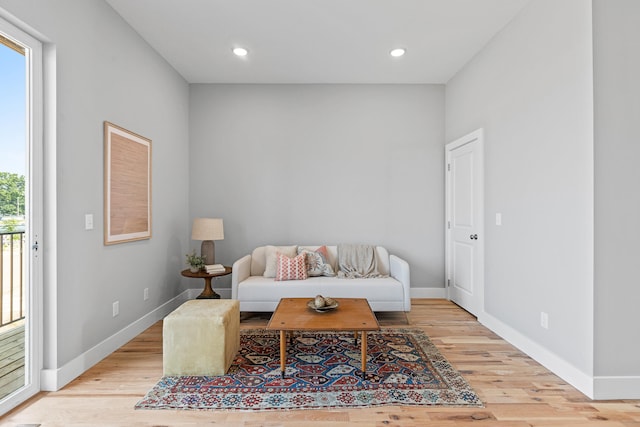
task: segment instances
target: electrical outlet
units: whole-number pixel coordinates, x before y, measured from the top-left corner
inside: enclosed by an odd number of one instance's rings
[[[149,288],[144,288],[143,296],[143,300],[145,301],[149,299]]]
[[[114,317],[118,316],[119,312],[119,301],[117,301],[113,303],[113,317]]]
[[[541,327],[545,329],[549,329],[549,320],[548,313],[545,312],[541,312],[540,315],[540,323]]]

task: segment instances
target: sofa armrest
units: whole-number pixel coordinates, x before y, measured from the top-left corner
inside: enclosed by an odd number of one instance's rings
[[[251,267],[251,255],[246,255],[233,263],[232,270],[232,279],[231,283],[232,289],[232,299],[238,299],[238,284],[243,281],[247,279],[250,275]]]
[[[404,297],[404,311],[409,312],[411,308],[410,289],[410,271],[409,264],[404,260],[394,255],[390,255],[390,275],[401,283],[403,287]]]

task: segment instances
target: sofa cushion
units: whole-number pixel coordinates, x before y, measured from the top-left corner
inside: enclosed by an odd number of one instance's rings
[[[292,258],[286,256],[278,252],[277,256],[276,281],[297,280],[303,280],[307,279],[307,269],[305,259],[306,255],[303,253]]]
[[[330,277],[335,276],[335,273],[328,261],[328,252],[326,246],[322,246],[314,251],[300,247],[298,249],[298,254],[304,254],[306,258],[307,273],[309,277],[326,276]]]
[[[280,253],[288,257],[292,258],[297,255],[297,246],[266,246],[265,255],[265,267],[263,275],[265,277],[272,278],[276,278],[277,258],[277,254]]]
[[[271,279],[260,276],[249,276],[238,289],[238,300],[243,301],[264,301],[277,302],[282,298],[308,297],[312,298],[319,294],[336,298],[366,298],[370,301],[392,301],[400,298],[403,294],[402,284],[393,278],[357,279],[342,279],[335,277],[310,277],[304,281],[285,281],[276,283]]]

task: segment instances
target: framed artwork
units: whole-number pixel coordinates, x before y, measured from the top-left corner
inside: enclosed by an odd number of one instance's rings
[[[104,121],[104,244],[108,245],[151,238],[151,145],[151,140],[143,137],[111,123]]]

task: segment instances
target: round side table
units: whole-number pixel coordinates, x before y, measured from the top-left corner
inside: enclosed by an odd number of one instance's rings
[[[232,268],[225,265],[225,271],[216,273],[208,273],[202,270],[195,273],[192,272],[188,269],[181,271],[181,275],[185,277],[194,278],[201,278],[205,280],[205,286],[203,292],[196,299],[220,299],[220,295],[215,292],[212,288],[212,279],[216,277],[220,277],[228,275],[232,273]]]

